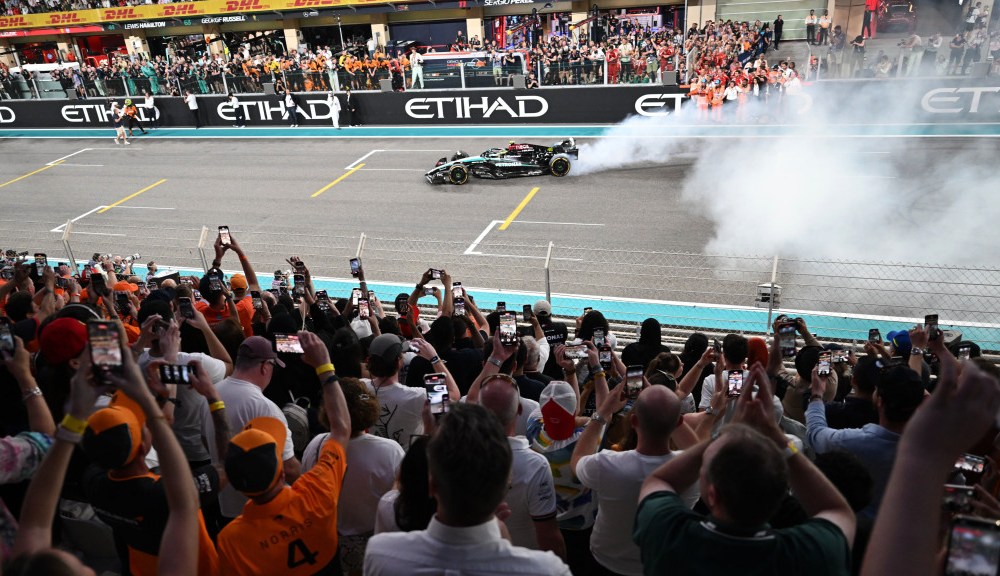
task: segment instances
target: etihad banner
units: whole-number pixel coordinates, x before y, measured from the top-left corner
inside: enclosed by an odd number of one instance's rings
[[[181,24],[199,24],[201,16],[223,16],[231,14],[273,11],[292,11],[334,7],[384,4],[387,0],[201,0],[194,2],[185,2],[75,11],[71,12],[55,12],[9,16],[0,16],[0,30],[11,30],[44,27],[59,27],[145,20],[193,20]],[[405,2],[414,0],[394,0]]]

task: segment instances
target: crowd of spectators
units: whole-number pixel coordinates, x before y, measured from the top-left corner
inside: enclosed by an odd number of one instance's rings
[[[932,322],[871,337],[862,350],[818,341],[801,318],[777,317],[771,339],[730,334],[719,340],[694,332],[679,351],[664,343],[660,322],[647,318],[630,344],[597,309],[562,323],[544,299],[518,313],[486,309],[445,270],[428,269],[409,292],[380,297],[369,289],[360,260],[353,266],[359,285],[348,295],[315,291],[307,264],[293,255],[269,283],[259,278],[245,249],[227,228],[216,240],[213,265],[202,278],[159,271],[152,261],[143,277],[131,270],[138,258],[96,254],[79,274],[66,264],[8,250],[0,274],[0,388],[4,436],[0,441],[0,555],[7,575],[88,573],[88,564],[127,574],[575,574],[938,574],[942,557],[951,575],[985,563],[996,572],[995,532],[969,536],[967,514],[1000,520],[997,413],[1000,408],[1000,370],[972,343]],[[955,526],[959,533],[950,545],[938,536]],[[114,549],[116,558],[94,556],[101,549]],[[113,541],[96,545],[106,530]],[[227,277],[227,263],[242,269]]]

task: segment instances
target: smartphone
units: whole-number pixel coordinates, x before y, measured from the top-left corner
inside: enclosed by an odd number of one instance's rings
[[[296,273],[293,276],[294,284],[296,285],[305,284],[305,278],[304,274]]]
[[[158,285],[156,281],[151,280],[147,282],[147,287],[149,291],[154,291],[158,289]]]
[[[817,370],[818,377],[826,377],[830,376],[832,355],[830,351],[824,351],[819,354],[819,360]]]
[[[191,298],[187,297],[178,297],[179,308],[181,313],[184,318],[191,319],[195,318],[194,310]]]
[[[588,356],[588,351],[587,346],[583,345],[577,345],[573,346],[565,346],[565,357],[569,359],[586,359]]]
[[[429,286],[425,286],[424,289],[424,296],[430,296],[434,294],[434,287]]]
[[[958,360],[969,360],[971,356],[971,345],[960,345],[957,351],[958,352],[957,356]]]
[[[201,300],[202,296],[201,292],[197,289],[192,289],[192,295],[195,300]]]
[[[262,305],[261,294],[259,291],[251,291],[250,294],[253,308],[258,310],[262,309],[263,303]]]
[[[606,340],[605,335],[603,329],[595,329],[593,332],[592,341],[594,345],[598,348],[603,348],[606,344]]]
[[[370,316],[369,299],[359,299],[358,303],[359,317],[360,319],[367,320]]]
[[[832,350],[832,363],[843,363],[848,361],[850,352],[849,350]]]
[[[501,344],[505,346],[512,346],[517,343],[516,320],[514,314],[505,312],[501,314],[499,321],[499,339]]]
[[[141,291],[146,290],[147,286],[145,282],[140,281],[136,283],[138,290]]]
[[[599,351],[599,362],[604,369],[610,369],[612,362],[612,352],[609,348],[605,347]]]
[[[0,325],[0,353],[5,357],[12,354],[15,348],[15,342],[9,326],[6,322]]]
[[[874,344],[882,344],[882,338],[879,329],[875,328],[869,329],[868,341]]]
[[[358,306],[359,298],[360,300],[361,290],[358,288],[353,288],[351,296],[351,301],[353,306]]]
[[[971,575],[996,575],[1000,566],[1000,521],[968,516],[958,515],[952,521],[949,537],[948,552],[944,574],[948,576]]]
[[[713,349],[717,354],[721,354],[722,352],[722,346],[719,340],[714,338],[713,343]]]
[[[506,312],[506,303],[504,302],[497,302],[495,310],[499,313],[503,313]]]
[[[736,397],[741,395],[743,387],[743,370],[731,370],[727,372],[727,388],[728,390],[727,395],[730,397]]]
[[[47,257],[45,253],[34,253],[34,259],[36,270],[36,274],[39,278],[42,276],[44,269],[47,264]]]
[[[350,265],[351,273],[352,277],[359,277],[361,269],[361,264],[360,259],[356,258],[350,258]]]
[[[304,278],[303,276],[296,274],[295,277],[295,282],[293,288],[293,295],[297,297],[305,296],[306,292],[306,288]]]
[[[625,391],[627,399],[636,399],[641,391],[643,384],[643,367],[640,365],[633,365],[626,368],[626,378]]]
[[[464,298],[457,298],[454,302],[454,315],[459,316],[466,316],[466,310]]]
[[[779,325],[778,330],[778,337],[779,347],[783,358],[790,358],[796,356],[796,335],[797,325],[794,323],[787,322]]]
[[[325,290],[317,290],[315,294],[316,299],[319,300],[329,300],[328,292]]]
[[[276,350],[278,352],[301,354],[304,352],[297,334],[275,334]]]
[[[118,372],[122,369],[122,353],[119,330],[115,324],[107,321],[94,319],[87,322],[90,347],[91,362],[98,378],[103,382],[107,373]]]
[[[228,226],[219,226],[218,229],[219,235],[222,245],[227,246],[231,244],[232,242]]]
[[[460,282],[454,282],[452,289],[453,298],[455,299],[460,298],[464,298],[464,291]]]
[[[115,302],[120,314],[128,310],[130,303],[128,296],[125,292],[115,292]]]
[[[89,280],[90,278],[89,289],[99,296],[105,296],[108,292],[106,280],[103,274],[98,272],[90,273]]]
[[[300,273],[304,274],[306,267],[304,262],[300,261],[296,261],[294,265],[296,270]]]
[[[974,486],[970,486],[951,484],[944,485],[945,491],[942,503],[943,508],[948,512],[954,514],[969,514],[973,512],[973,504],[975,490]]]
[[[968,453],[961,455],[955,464],[955,470],[963,472],[969,472],[976,475],[984,473],[986,462],[984,458],[974,455]]]
[[[583,316],[585,316],[593,310],[593,308],[591,307],[585,307],[583,310]]]
[[[432,373],[424,376],[424,385],[427,397],[430,404],[430,411],[432,415],[440,415],[448,412],[448,408],[449,396],[444,373]]]
[[[924,325],[927,330],[929,340],[935,340],[939,339],[941,335],[941,331],[938,326],[938,314],[930,314],[925,316],[925,321]]]
[[[178,365],[164,364],[159,367],[160,380],[164,384],[191,385],[190,376],[190,368],[186,365]]]
[[[523,318],[525,322],[529,322],[534,315],[532,307],[530,304],[524,304],[523,307]]]
[[[224,287],[221,279],[215,276],[209,276],[209,287],[210,291],[215,292],[219,292],[223,291]]]
[[[430,270],[431,276],[432,279],[436,280],[440,280],[442,275],[442,273],[440,269],[435,269],[431,268]]]

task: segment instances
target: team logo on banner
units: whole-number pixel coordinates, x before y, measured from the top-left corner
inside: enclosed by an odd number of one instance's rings
[[[479,118],[486,119],[494,116],[516,118],[536,118],[544,116],[548,111],[549,105],[545,98],[538,96],[516,96],[512,102],[510,98],[481,96],[483,97],[448,97],[416,98],[408,100],[405,105],[405,112],[409,117],[417,119],[472,119]]]

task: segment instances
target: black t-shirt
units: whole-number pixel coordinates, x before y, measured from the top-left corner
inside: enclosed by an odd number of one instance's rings
[[[849,395],[843,402],[830,402],[825,405],[827,422],[829,427],[835,429],[853,429],[862,428],[865,424],[872,423],[877,424],[879,419],[875,406],[869,400]]]
[[[514,378],[518,385],[519,393],[521,397],[533,400],[537,402],[539,401],[541,391],[545,388],[545,384],[542,382],[529,377],[522,374],[523,375],[515,376]]]
[[[473,348],[467,348],[459,350],[452,349],[442,353],[441,357],[445,362],[449,371],[456,382],[463,396],[467,394],[473,382],[482,370],[483,358],[481,350]],[[422,388],[424,384],[424,376],[435,372],[434,368],[427,359],[417,356],[410,361],[406,378],[405,385]]]
[[[554,379],[560,380],[564,377],[562,369],[556,361],[554,352],[556,345],[563,344],[568,340],[568,329],[564,323],[552,321],[542,326],[545,337],[550,347],[550,355],[542,371],[546,375]]]

